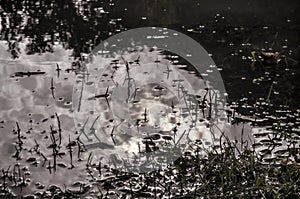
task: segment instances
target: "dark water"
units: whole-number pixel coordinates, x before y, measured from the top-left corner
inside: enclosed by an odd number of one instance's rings
[[[0,167],[3,171],[0,197],[8,195],[8,189],[18,196],[35,193],[37,197],[47,189],[50,196],[55,190],[64,189],[64,185],[71,189],[77,189],[81,185],[88,195],[96,196],[99,192],[95,182],[115,177],[111,169],[102,167],[102,176],[95,179],[85,169],[91,150],[84,150],[77,138],[78,134],[73,118],[72,92],[77,73],[81,65],[86,59],[85,55],[91,52],[100,42],[117,33],[137,27],[158,26],[173,29],[188,35],[200,43],[211,55],[221,73],[228,96],[228,121],[224,128],[229,138],[241,137],[241,130],[244,126],[246,134],[260,141],[275,131],[282,131],[296,138],[300,137],[299,80],[300,38],[299,3],[293,0],[285,1],[228,1],[224,2],[210,1],[166,1],[147,0],[137,1],[60,1],[56,0],[42,1],[10,1],[2,0],[0,4],[1,25],[0,48],[0,93],[1,158]],[[61,157],[57,157],[57,170],[54,175],[54,153],[51,147],[51,128],[63,132],[60,147]],[[155,64],[158,57],[177,64],[188,65],[182,58],[174,56],[164,56],[159,52],[142,57],[145,64]],[[120,137],[121,150],[137,150],[128,138]],[[208,133],[204,123],[199,126],[203,140]],[[70,142],[75,143],[73,149],[73,161],[69,156]],[[6,169],[10,176],[3,182]],[[284,146],[287,142],[282,138],[279,142]],[[164,125],[168,131],[175,126]],[[93,151],[96,159],[100,151]],[[137,58],[128,56],[128,60],[133,61]],[[19,136],[16,121],[22,134]],[[144,88],[150,93],[151,88]],[[107,109],[98,108],[103,112]],[[105,124],[110,123],[108,118]],[[186,69],[181,72],[187,73]]]

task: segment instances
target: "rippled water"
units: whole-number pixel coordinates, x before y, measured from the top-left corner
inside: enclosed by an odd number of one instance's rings
[[[94,5],[88,8],[84,2],[76,1],[76,6],[73,11],[71,2],[64,8],[77,14],[75,18],[81,22],[77,29],[71,19],[60,19],[56,21],[53,12],[66,17],[58,7],[53,6],[43,10],[41,6],[27,5],[47,14],[43,17],[21,12],[16,13],[14,19],[1,10],[0,75],[0,126],[1,130],[0,149],[0,168],[9,171],[12,177],[8,185],[15,195],[24,195],[32,193],[41,194],[50,185],[77,190],[84,188],[92,195],[100,192],[94,182],[115,177],[110,169],[102,166],[98,172],[94,164],[113,151],[123,155],[137,153],[143,138],[136,136],[128,136],[128,131],[142,134],[143,131],[152,132],[147,136],[160,137],[155,141],[162,143],[174,136],[174,129],[183,132],[187,127],[188,115],[180,114],[180,101],[168,84],[163,85],[150,77],[159,77],[169,80],[171,85],[178,75],[168,70],[180,71],[180,75],[190,81],[197,89],[195,95],[204,98],[206,85],[200,77],[191,71],[191,66],[183,59],[173,54],[149,49],[140,52],[129,53],[123,57],[109,58],[84,62],[77,57],[84,56],[88,60],[87,51],[102,39],[126,29],[124,19],[132,19],[124,13],[122,17],[109,16],[109,12],[114,13],[113,5]],[[221,118],[225,121],[224,132],[231,140],[244,139],[251,141],[262,157],[271,158],[277,155],[284,156],[290,137],[300,140],[299,116],[300,112],[298,103],[299,91],[299,39],[296,35],[297,23],[288,19],[283,22],[292,24],[287,29],[265,24],[259,24],[255,26],[228,25],[226,15],[214,14],[213,20],[208,23],[196,22],[181,26],[181,30],[202,43],[212,54],[223,77],[228,94],[227,117]],[[206,109],[195,129],[184,139],[201,140],[209,146],[213,140],[207,120],[208,109]],[[110,91],[117,85],[126,83],[126,65],[123,59],[127,60],[132,67],[132,74],[137,81],[149,80],[148,84],[127,93],[122,90]],[[164,2],[160,5],[155,4],[148,11],[148,16],[141,16],[138,26],[147,25],[147,20],[152,19],[148,24],[155,24],[156,8],[168,3]],[[177,8],[170,6],[168,10],[169,16],[165,16],[164,24],[171,27],[179,20]],[[93,81],[91,68],[100,63],[108,66],[99,78]],[[34,33],[33,28],[43,33],[45,25],[42,20],[49,21],[49,28],[61,31],[39,34]],[[82,91],[84,98],[80,106],[82,114],[78,115],[79,98]],[[270,143],[277,143],[272,155],[268,153]],[[90,132],[95,124],[95,135],[84,136],[83,131]],[[92,26],[91,34],[84,34],[84,27]],[[85,42],[74,39],[74,31],[81,38],[86,38]],[[129,112],[124,106],[127,99],[131,99]],[[98,29],[103,30],[98,38],[93,35]],[[90,162],[93,166],[92,173],[85,167]],[[286,136],[279,138],[277,131],[286,132]],[[109,103],[102,95],[107,92]],[[126,10],[119,1],[120,10]],[[263,57],[265,52],[272,54],[268,57]],[[112,114],[117,115],[117,119],[112,120]],[[20,40],[22,34],[29,37]],[[174,140],[179,140],[182,135],[178,135]],[[15,186],[24,183],[28,186]],[[89,13],[89,9],[94,10],[93,14]],[[143,119],[148,122],[143,126]],[[63,24],[60,29],[57,24]],[[107,159],[105,164],[111,164]],[[279,52],[279,56],[273,52]]]
[[[156,51],[150,53],[148,49],[139,53],[140,59],[139,63],[131,69],[132,75],[138,84],[139,79],[145,81],[135,95],[135,99],[131,99],[130,113],[122,111],[127,94],[122,95],[115,90],[110,99],[112,113],[110,113],[108,105],[104,99],[98,98],[93,99],[97,92],[104,93],[107,86],[112,88],[114,83],[120,84],[124,83],[125,64],[114,63],[112,59],[101,59],[99,63],[107,62],[112,67],[117,66],[122,68],[113,72],[111,67],[106,69],[103,74],[114,73],[115,82],[111,81],[110,85],[100,86],[104,82],[100,79],[108,77],[104,74],[95,82],[86,80],[81,105],[81,114],[74,115],[74,109],[78,109],[78,102],[75,96],[82,91],[75,86],[83,83],[76,81],[76,75],[66,71],[71,64],[70,52],[57,46],[53,54],[49,53],[42,55],[25,55],[18,60],[13,60],[2,57],[1,86],[1,103],[3,107],[1,113],[3,132],[3,145],[1,145],[1,157],[8,157],[1,164],[4,169],[14,164],[17,158],[20,165],[29,165],[31,184],[22,193],[34,191],[37,182],[47,185],[51,184],[68,185],[77,180],[86,180],[84,173],[86,162],[80,160],[86,160],[91,150],[95,161],[100,160],[103,155],[107,157],[112,149],[119,155],[125,153],[139,152],[137,143],[143,137],[130,136],[130,131],[137,131],[134,121],[139,118],[143,124],[145,108],[148,116],[147,124],[138,127],[142,135],[146,131],[148,136],[159,135],[162,142],[166,136],[174,137],[176,142],[182,135],[172,135],[176,126],[179,133],[188,128],[189,114],[179,117],[180,109],[178,98],[174,92],[167,89],[179,87],[172,81],[178,79],[179,74],[173,73],[180,69],[180,76],[188,79],[197,88],[195,95],[204,96],[206,87],[202,80],[194,74],[184,70],[184,65],[174,65]],[[198,139],[212,143],[211,133],[205,122],[205,114],[202,123],[198,123],[195,130],[190,131],[188,137],[193,140]],[[53,146],[51,149],[51,128],[57,132],[61,129],[61,139],[58,135],[54,136],[61,143],[58,147],[62,155],[55,160],[58,168],[54,168]],[[152,79],[146,80],[148,75],[154,77],[165,76],[166,65],[169,65],[169,70],[174,70],[168,77],[171,85],[164,87],[159,87],[162,82]],[[74,147],[72,163],[68,155],[67,145],[71,142],[75,142],[80,135],[80,141],[86,145],[81,148]],[[95,136],[83,137],[82,130],[89,132],[89,128],[94,124],[98,117],[97,112],[101,113],[103,118],[95,124]],[[113,140],[103,133],[111,132],[114,127],[123,122],[127,124],[115,129]],[[54,175],[47,170],[47,164],[51,165],[51,170],[57,169]],[[123,58],[127,60],[134,60],[136,53]],[[18,139],[16,121],[20,129],[20,140]],[[72,105],[72,99],[73,89],[75,92],[74,96],[76,105]],[[20,158],[11,156],[20,150]],[[238,136],[233,134],[237,130],[230,129],[231,137]],[[15,149],[21,139],[22,144],[19,150]],[[99,83],[96,90],[91,87]],[[87,151],[77,152],[87,147]],[[33,74],[38,71],[45,74]],[[101,140],[102,145],[98,143],[97,139]],[[159,56],[160,62],[155,63]],[[92,63],[97,66],[97,60]],[[90,122],[85,123],[90,116]],[[128,114],[131,118],[121,120],[127,118]],[[76,175],[79,171],[82,175]],[[60,70],[56,70],[58,65]],[[134,70],[143,70],[138,72]],[[38,148],[34,149],[39,144]]]

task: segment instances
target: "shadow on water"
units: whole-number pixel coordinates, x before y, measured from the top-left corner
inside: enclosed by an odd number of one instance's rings
[[[299,84],[294,81],[297,77],[300,52],[299,47],[299,19],[296,9],[299,5],[293,1],[285,2],[283,7],[281,2],[266,1],[262,3],[247,2],[245,6],[241,6],[239,2],[233,0],[223,4],[205,1],[201,2],[193,1],[189,3],[164,1],[160,2],[152,2],[144,0],[143,3],[116,1],[112,2],[90,1],[73,1],[69,0],[64,2],[52,0],[53,1],[1,1],[1,39],[8,42],[8,48],[13,58],[18,58],[20,52],[19,43],[28,38],[26,46],[26,53],[31,54],[49,52],[53,52],[53,46],[58,42],[68,49],[72,49],[74,58],[79,58],[81,53],[89,53],[98,44],[110,36],[127,29],[154,25],[167,27],[184,32],[201,43],[207,51],[212,53],[213,59],[222,70],[221,72],[226,84],[226,88],[233,101],[243,95],[249,95],[249,92],[261,93],[270,86],[270,82],[255,87],[252,83],[253,79],[265,76],[265,72],[278,76],[272,80],[280,82],[276,89],[281,91],[278,98],[282,104],[288,104],[297,109],[297,102],[293,101],[299,97]],[[296,61],[289,60],[289,72],[284,71],[285,67],[275,64],[267,67],[256,64],[255,70],[251,70],[251,62],[249,57],[252,51],[280,52],[280,54]],[[246,75],[248,79],[244,81],[246,89],[241,94],[237,79]],[[283,10],[271,13],[279,7]],[[257,99],[262,96],[252,96]],[[274,69],[278,74],[273,74]],[[288,75],[294,72],[293,76]]]

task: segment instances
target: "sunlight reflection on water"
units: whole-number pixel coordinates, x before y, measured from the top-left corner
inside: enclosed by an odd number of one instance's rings
[[[80,161],[81,159],[86,160],[90,154],[81,152],[77,157],[78,149],[75,149],[73,164],[76,166],[72,170],[58,167],[55,175],[49,173],[46,168],[40,166],[43,162],[43,157],[31,154],[30,149],[35,146],[35,141],[40,144],[40,150],[46,157],[48,161],[53,161],[52,150],[48,147],[51,144],[49,126],[58,127],[58,123],[55,113],[59,115],[62,131],[62,146],[61,150],[68,154],[68,150],[65,148],[69,143],[69,135],[71,140],[75,140],[79,134],[76,130],[73,118],[74,107],[72,100],[73,85],[76,79],[76,74],[67,71],[72,63],[71,52],[59,46],[57,46],[53,54],[47,53],[40,55],[28,55],[24,54],[17,60],[11,60],[9,56],[5,56],[5,46],[2,45],[0,76],[1,82],[0,87],[1,93],[0,98],[1,102],[0,106],[1,110],[0,114],[1,120],[5,121],[1,133],[1,144],[0,157],[8,157],[4,160],[0,159],[1,167],[6,168],[10,165],[15,164],[15,159],[11,157],[15,152],[14,144],[17,138],[16,134],[11,131],[16,128],[16,120],[20,125],[21,133],[24,137],[24,147],[22,159],[17,162],[30,167],[32,180],[35,182],[41,182],[46,185],[52,184],[56,184],[62,187],[63,184],[69,184],[77,180],[88,180],[89,178],[85,171],[85,161]],[[157,129],[153,128],[153,135],[162,132],[164,136],[172,136],[171,129],[174,129],[176,122],[176,118],[183,123],[179,128],[186,129],[184,116],[180,119],[178,115],[171,120],[172,111],[170,111],[170,107],[173,101],[175,107],[177,102],[174,94],[166,89],[158,90],[154,88],[158,86],[154,84],[148,84],[141,88],[136,96],[139,101],[131,105],[130,114],[132,118],[141,117],[144,111],[144,106],[147,106],[150,126],[155,126],[156,122],[161,127]],[[150,52],[146,50],[143,55],[141,51],[140,64],[146,66],[143,70],[147,71],[147,66],[149,66],[149,73],[153,72],[151,68],[164,67],[168,63],[170,68],[177,67],[181,74],[197,87],[196,94],[203,96],[205,85],[200,78],[189,72],[181,69],[181,65],[173,66],[156,51]],[[129,136],[125,136],[121,135],[115,137],[115,141],[119,143],[119,153],[134,152],[138,151],[137,141],[142,141]],[[106,127],[110,133],[112,128],[106,102],[102,100],[96,100],[96,105],[95,110],[101,113],[105,120],[97,124],[99,128]],[[190,133],[189,139],[200,139],[211,143],[211,135],[206,123],[204,122],[198,124],[196,129]],[[226,124],[224,131],[233,139],[240,137],[241,125],[236,126]],[[94,89],[88,89],[88,87],[94,84],[98,84],[98,90],[105,91],[107,85],[101,87],[101,81],[98,79],[98,83],[87,81],[85,93],[86,99],[96,94]],[[13,77],[10,76],[20,71],[26,72],[39,70],[45,72],[45,74],[39,75],[25,75],[22,77]],[[95,146],[90,150],[94,152],[95,159],[101,158],[101,154],[106,154],[110,151],[95,149]],[[56,160],[63,165],[71,168],[70,157],[63,157]],[[29,157],[35,157],[40,165],[37,167],[25,161]],[[121,110],[122,104],[115,99],[111,102],[116,108],[115,112]],[[29,193],[36,189],[33,183],[24,190],[24,194]],[[166,114],[169,109],[171,116],[160,117],[159,122],[154,115],[158,114]],[[246,125],[245,135],[252,137],[250,125]],[[163,103],[159,103],[155,104],[157,93],[163,93],[167,96],[158,96]],[[127,55],[126,59],[133,60],[137,57],[135,53]],[[134,126],[129,127],[123,126],[123,130],[137,130]],[[115,75],[119,76],[119,81],[121,82],[124,69]],[[54,97],[50,88],[52,79],[54,88]],[[56,68],[57,63],[61,69],[59,77]],[[106,144],[114,146],[112,140],[106,140]],[[91,110],[88,103],[81,108]],[[161,63],[154,63],[159,56],[161,59]],[[168,75],[158,70],[157,75]],[[105,63],[111,64],[112,59],[107,59]],[[148,127],[140,127],[141,130],[150,130]],[[144,76],[136,77],[143,80]],[[89,125],[93,122],[93,120],[89,120]],[[117,92],[111,94],[116,96]],[[173,79],[178,78],[174,76]]]

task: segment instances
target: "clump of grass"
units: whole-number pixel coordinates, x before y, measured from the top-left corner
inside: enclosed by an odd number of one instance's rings
[[[193,192],[187,192],[186,196],[191,197],[220,198],[275,198],[299,198],[300,186],[299,188],[300,177],[299,169],[294,165],[283,163],[279,165],[271,164],[266,164],[259,160],[259,158],[255,151],[250,148],[244,148],[239,152],[236,144],[227,140],[218,147],[221,147],[220,151],[215,150],[207,151],[206,156],[191,156],[179,158],[175,163],[177,169],[179,174],[179,177],[185,186],[186,190],[194,186]],[[193,175],[188,175],[188,173],[193,173]],[[190,182],[188,186],[186,182]]]
[[[300,169],[298,163],[290,160],[289,162],[283,160],[278,164],[263,161],[258,153],[245,141],[231,141],[223,135],[221,141],[208,149],[200,143],[196,143],[197,148],[192,152],[187,152],[166,168],[148,173],[138,174],[116,171],[116,169],[109,169],[113,177],[100,180],[94,179],[97,186],[102,193],[97,198],[104,198],[113,195],[120,197],[130,197],[135,198],[139,197],[150,198],[160,198],[164,197],[175,198],[179,197],[190,198],[299,198],[300,188]],[[292,152],[299,149],[295,146]],[[90,163],[89,167],[94,167]],[[89,157],[88,163],[91,161]],[[99,169],[99,165],[95,165]]]

